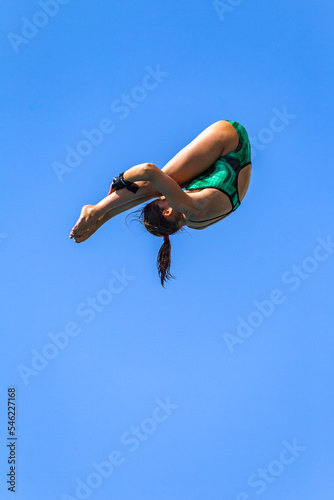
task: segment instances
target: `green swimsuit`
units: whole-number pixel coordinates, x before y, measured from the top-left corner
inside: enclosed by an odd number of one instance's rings
[[[231,202],[232,210],[227,214],[210,219],[206,221],[190,221],[193,222],[206,222],[215,219],[224,218],[239,207],[240,203],[237,187],[239,172],[245,167],[251,163],[251,151],[249,138],[246,130],[242,125],[234,121],[227,120],[235,129],[239,138],[239,144],[235,151],[220,158],[210,167],[203,173],[190,181],[185,187],[186,190],[191,190],[207,188],[214,188],[220,190],[228,196]]]

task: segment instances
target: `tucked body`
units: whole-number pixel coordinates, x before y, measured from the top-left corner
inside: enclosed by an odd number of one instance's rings
[[[141,210],[139,219],[151,234],[165,238],[158,256],[158,268],[162,285],[170,276],[170,252],[171,246],[169,237],[184,227],[200,230],[218,222],[232,213],[238,208],[248,189],[251,175],[251,153],[248,135],[244,127],[237,122],[222,120],[211,125],[198,136],[161,169],[151,163],[139,164],[125,171],[120,178],[115,178],[107,196],[97,204],[84,206],[78,221],[69,235],[78,243],[85,241],[108,220],[117,215],[151,199],[156,197]]]

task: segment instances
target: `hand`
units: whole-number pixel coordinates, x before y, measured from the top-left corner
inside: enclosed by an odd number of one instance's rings
[[[112,188],[113,183],[111,183],[109,191],[107,196],[111,195],[112,193],[116,191],[116,190]]]

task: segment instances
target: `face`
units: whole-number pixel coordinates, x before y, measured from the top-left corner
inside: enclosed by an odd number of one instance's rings
[[[160,199],[155,200],[155,203],[157,203],[159,207],[163,210],[163,213],[164,217],[169,218],[169,217],[176,222],[180,223],[182,226],[181,222],[183,218],[183,214],[175,211],[170,206],[164,196],[162,196],[158,198]]]
[[[163,211],[163,215],[166,216],[166,215],[169,216],[173,210],[170,206],[166,200],[164,196],[162,196],[158,198],[160,199],[155,200],[155,202]]]

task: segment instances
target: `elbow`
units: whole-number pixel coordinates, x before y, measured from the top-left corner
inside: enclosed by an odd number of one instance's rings
[[[143,167],[143,174],[144,180],[150,181],[152,177],[152,176],[157,169],[160,170],[154,164],[150,163],[144,163],[142,169]]]
[[[147,171],[153,171],[157,169],[158,167],[151,163],[146,163],[145,162],[144,167]]]

